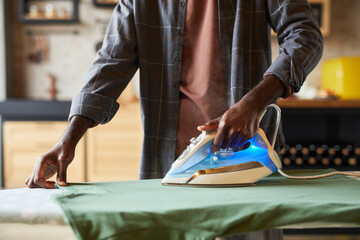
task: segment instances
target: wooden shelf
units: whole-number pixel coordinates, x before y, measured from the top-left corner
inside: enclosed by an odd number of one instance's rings
[[[19,19],[22,23],[31,24],[60,24],[77,23],[79,16],[78,11],[79,13],[79,0],[22,0],[18,0],[18,15]],[[54,4],[53,12],[46,14],[44,9],[46,3]],[[32,4],[38,8],[37,12],[30,13],[30,7]],[[58,4],[64,4],[68,4],[63,6],[61,5],[61,9],[56,9],[56,6],[60,6]],[[57,10],[61,11],[61,15]]]
[[[93,4],[97,7],[106,8],[113,8],[117,5],[118,1],[110,0],[93,0]]]
[[[37,15],[39,16],[33,17],[29,14],[25,14],[25,19],[28,20],[45,20],[49,21],[54,20],[72,20],[72,16],[70,15],[66,15],[63,17],[53,16],[55,17],[48,17],[44,14],[39,14]]]
[[[311,100],[291,99],[279,99],[278,101],[278,105],[282,108],[360,108],[360,99],[358,100],[321,100],[317,99]]]

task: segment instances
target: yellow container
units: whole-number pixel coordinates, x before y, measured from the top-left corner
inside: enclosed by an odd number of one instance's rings
[[[336,96],[342,99],[360,99],[360,57],[343,57],[339,58],[328,60],[323,64],[321,85],[323,89],[332,91]]]

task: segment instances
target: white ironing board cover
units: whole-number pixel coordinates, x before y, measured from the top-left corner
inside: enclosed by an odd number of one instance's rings
[[[38,224],[44,224],[67,225],[63,217],[63,213],[60,207],[50,198],[55,194],[59,194],[63,191],[59,189],[40,189],[18,188],[16,189],[10,189],[0,190],[0,223],[15,223]]]

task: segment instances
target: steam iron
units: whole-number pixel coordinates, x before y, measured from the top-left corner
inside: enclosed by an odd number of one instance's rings
[[[162,185],[192,185],[207,186],[245,185],[252,184],[278,170],[281,166],[281,162],[277,154],[273,149],[267,139],[263,130],[260,128],[253,138],[249,140],[249,145],[246,149],[235,152],[229,151],[218,151],[212,154],[211,148],[216,132],[202,132],[196,139],[192,139],[191,143],[172,165],[171,169],[166,175],[162,181]]]
[[[280,123],[280,109],[276,104],[271,104],[267,107],[273,107],[277,112],[277,118],[271,146],[267,139],[264,131],[260,128],[253,138],[250,139],[245,149],[236,152],[230,151],[220,151],[212,153],[211,148],[216,131],[207,132],[203,132],[196,138],[191,139],[190,144],[172,165],[171,168],[162,181],[162,185],[202,186],[213,187],[238,186],[251,185],[263,178],[277,171],[283,176],[290,179],[303,180],[315,179],[333,176],[334,175],[343,175],[360,177],[359,172],[349,172],[335,171],[323,174],[311,176],[292,176],[285,173],[281,170],[282,165],[278,155],[273,149]],[[266,113],[264,112],[260,119]]]
[[[230,151],[219,151],[212,153],[211,148],[216,131],[207,132],[203,132],[196,138],[191,139],[190,144],[172,165],[171,168],[162,181],[162,185],[177,185],[200,186],[208,186],[212,187],[223,186],[235,186],[250,185],[282,168],[280,159],[267,139],[264,131],[260,128],[253,138],[250,139],[248,145],[245,149],[236,152]],[[275,109],[279,111],[276,105]],[[278,118],[280,117],[278,111]]]

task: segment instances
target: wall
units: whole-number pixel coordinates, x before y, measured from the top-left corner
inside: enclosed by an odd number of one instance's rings
[[[95,56],[95,44],[102,39],[104,33],[100,24],[96,22],[98,18],[107,22],[110,18],[112,10],[106,9],[100,9],[93,6],[91,0],[80,0],[80,24],[60,26],[31,26],[20,24],[17,19],[17,11],[15,2],[12,7],[12,21],[14,25],[13,42],[13,64],[14,86],[13,95],[16,97],[26,97],[40,99],[45,99],[49,98],[48,90],[49,84],[48,73],[53,74],[57,79],[58,99],[71,99],[80,89],[88,69]],[[317,87],[320,85],[321,69],[321,64],[327,59],[343,56],[360,56],[360,0],[332,0],[331,25],[331,32],[329,36],[325,38],[325,49],[321,62],[309,76],[306,82],[311,86]],[[29,52],[29,37],[25,32],[30,30],[34,33],[50,31],[47,35],[50,45],[50,56],[49,60],[41,64],[29,63],[27,56]],[[273,46],[273,57],[275,58],[277,54],[277,42],[275,38],[272,40]],[[73,34],[74,30],[79,32],[79,34]]]
[[[107,9],[97,8],[93,5],[91,0],[80,0],[79,12],[80,24],[58,25],[42,25],[20,24],[17,18],[17,1],[13,1],[12,10],[13,36],[13,63],[14,83],[13,96],[41,99],[49,99],[49,95],[48,90],[50,86],[48,74],[54,75],[56,79],[56,85],[59,100],[70,100],[80,89],[88,69],[95,57],[95,47],[96,43],[102,40],[107,24],[98,23],[99,20],[107,23],[111,17],[112,9]],[[28,60],[32,45],[30,42],[31,36],[43,35],[49,42],[49,58],[39,63],[33,63]]]

